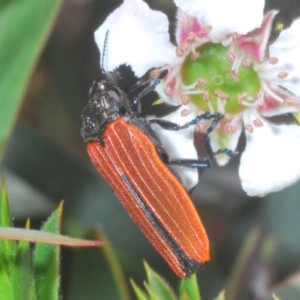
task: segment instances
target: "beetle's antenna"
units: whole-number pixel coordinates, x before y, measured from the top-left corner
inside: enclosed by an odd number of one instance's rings
[[[110,31],[106,31],[104,42],[102,54],[100,55],[102,55],[100,65],[102,71],[104,71],[104,60],[106,55],[107,47],[109,32]]]

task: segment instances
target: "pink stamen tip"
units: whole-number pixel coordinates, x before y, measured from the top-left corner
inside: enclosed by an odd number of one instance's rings
[[[229,95],[221,90],[216,90],[214,93],[217,98],[218,96],[218,98],[223,100],[227,100],[229,99]]]
[[[168,96],[172,96],[172,88],[168,86],[164,89],[164,93]]]
[[[176,50],[176,55],[180,57],[183,56],[183,55],[188,49],[189,48],[188,43],[184,43],[180,45],[179,44],[179,48],[178,46]]]
[[[282,71],[280,72],[279,72],[277,76],[279,77],[277,78],[284,79],[285,78],[290,74],[286,71]]]
[[[191,60],[193,61],[197,60],[200,56],[200,53],[198,52],[194,52],[196,53],[192,53],[191,56]]]
[[[228,94],[224,92],[222,95],[222,99],[225,100],[229,100],[229,98],[230,98]]]
[[[183,116],[184,117],[189,115],[190,111],[187,109],[182,109],[180,113],[182,117]]]
[[[236,81],[240,81],[240,78],[236,72],[232,70],[231,69],[228,73],[231,78],[235,81],[238,82]]]
[[[190,43],[194,43],[196,38],[196,34],[194,32],[190,32],[190,34],[189,32],[186,38],[186,41]]]
[[[204,32],[203,30],[204,34],[206,34],[206,35],[212,31],[212,26],[209,25],[204,27]]]
[[[208,82],[208,80],[204,78],[199,78],[197,81],[196,88],[200,89],[206,86],[207,86]]]
[[[242,64],[244,68],[249,68],[252,64],[252,62],[250,58],[246,58],[244,59]]]
[[[189,97],[187,96],[189,95],[182,95],[181,98],[182,103],[185,105],[187,105],[190,101]]]
[[[295,103],[295,102],[292,98],[286,97],[288,98],[284,98],[284,103],[287,105],[294,105]]]
[[[235,54],[233,52],[229,52],[227,55],[227,60],[230,62],[234,62],[234,61],[236,58]]]
[[[273,65],[277,64],[279,60],[277,57],[270,57],[269,59],[269,63]]]
[[[236,127],[233,125],[228,125],[226,129],[229,134],[234,134],[236,131]]]
[[[205,90],[203,93],[203,100],[207,102],[210,100],[210,95],[208,90]]]
[[[197,131],[203,133],[204,133],[206,128],[205,129],[205,125],[204,122],[199,122],[196,126]]]
[[[236,32],[235,32],[231,34],[231,36],[233,40],[234,41],[239,39],[240,38],[240,34],[239,34]]]
[[[254,126],[257,127],[262,127],[264,125],[261,119],[255,119],[253,122]]]
[[[218,97],[221,95],[222,91],[218,90],[217,89],[214,93],[215,96]]]
[[[248,98],[248,93],[244,92],[244,93],[238,95],[238,100],[239,104],[243,104],[241,103]]]
[[[253,126],[249,124],[245,125],[245,131],[246,129],[249,133],[253,133]]]

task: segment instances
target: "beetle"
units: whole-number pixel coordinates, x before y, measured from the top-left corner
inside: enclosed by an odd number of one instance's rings
[[[207,139],[209,133],[216,125],[222,115],[204,114],[182,126],[162,119],[155,119],[150,121],[140,116],[140,99],[155,87],[159,80],[165,76],[165,72],[158,69],[151,70],[132,84],[125,83],[122,74],[122,66],[114,71],[101,73],[99,78],[95,80],[89,92],[89,100],[82,113],[82,121],[81,134],[86,144],[87,152],[93,164],[101,175],[109,184],[129,215],[154,247],[179,277],[184,278],[195,272],[210,258],[209,249],[209,241],[205,229],[189,195],[174,172],[169,169],[168,164],[174,164],[200,168],[207,167],[211,164],[209,159],[204,161],[179,159],[170,161],[161,146],[160,142],[151,127],[151,123],[155,123],[169,130],[179,130],[195,124],[203,119],[212,119],[212,124],[206,133]]]

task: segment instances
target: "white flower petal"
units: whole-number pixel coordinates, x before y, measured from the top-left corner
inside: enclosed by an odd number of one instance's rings
[[[104,23],[99,27],[95,33],[95,40],[99,49],[101,54],[104,55],[104,63],[103,67],[105,71],[110,71],[124,63],[132,66],[133,70],[138,77],[142,76],[146,71],[153,67],[159,67],[170,62],[175,56],[175,47],[169,42],[168,25],[168,19],[162,12],[151,10],[147,4],[141,0],[124,0],[123,4],[107,17]],[[105,37],[108,32],[108,37],[105,46]]]
[[[163,148],[167,154],[170,160],[175,159],[198,159],[196,150],[194,144],[194,126],[190,126],[189,128],[182,130],[176,131],[163,129],[159,126],[153,124],[152,126],[159,138],[161,142]],[[192,189],[198,182],[199,177],[198,172],[196,168],[190,168],[172,165],[169,166],[176,171],[180,177],[183,184],[186,188],[188,190]],[[183,124],[193,119],[196,115],[191,114],[185,118],[180,115],[181,108],[172,113],[162,118],[163,119],[179,124]]]
[[[243,188],[249,196],[263,196],[271,192],[276,192],[293,184],[300,179],[300,127],[296,125],[273,125],[264,120],[264,127],[254,128],[253,134],[246,131],[246,137],[247,143],[246,148],[241,158],[239,173]]]
[[[280,34],[278,38],[269,48],[270,52],[270,56],[279,58],[278,64],[269,67],[270,72],[273,72],[273,76],[277,81],[278,85],[282,86],[300,98],[300,62],[299,58],[300,48],[300,19],[296,19],[289,28],[285,30]],[[277,74],[282,71],[286,71],[290,74],[285,78],[279,80]]]
[[[198,18],[202,22],[207,25],[212,25],[212,33],[217,37],[226,35],[233,32],[237,32],[241,34],[245,34],[260,26],[263,19],[263,10],[265,2],[264,0],[243,1],[239,0],[226,0],[228,1],[220,0],[174,0],[176,5],[189,14]]]
[[[269,88],[271,92],[269,95],[265,94],[263,106],[258,107],[258,112],[264,117],[269,117],[281,115],[289,113],[294,113],[299,112],[300,105],[299,100],[299,98],[293,95],[288,91],[283,88],[284,87],[273,85],[272,87],[271,84]],[[288,99],[289,103],[285,102],[280,102],[275,99],[273,95],[275,95],[280,99]]]

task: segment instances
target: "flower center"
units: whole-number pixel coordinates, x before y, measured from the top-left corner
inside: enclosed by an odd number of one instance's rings
[[[191,52],[186,57],[181,70],[181,74],[184,90],[192,102],[203,111],[218,111],[225,113],[235,114],[240,112],[250,105],[253,105],[258,98],[261,88],[260,79],[253,67],[253,62],[242,53],[238,55],[230,51],[229,48],[222,45],[209,42],[198,47],[194,50],[200,55],[195,55],[195,52]]]

